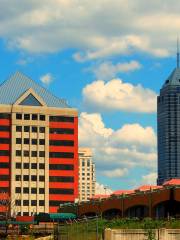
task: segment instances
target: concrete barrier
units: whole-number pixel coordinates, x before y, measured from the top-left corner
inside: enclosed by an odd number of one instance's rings
[[[105,228],[105,240],[148,240],[147,233],[147,231],[143,229],[111,229],[107,228],[106,230]],[[180,229],[159,229],[155,230],[155,236],[157,240],[180,240]]]

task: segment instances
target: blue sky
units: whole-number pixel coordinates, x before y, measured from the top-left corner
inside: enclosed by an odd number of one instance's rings
[[[139,0],[130,1],[118,0],[97,0],[96,4],[88,0],[57,0],[51,1],[43,0],[35,1],[31,0],[27,2],[18,0],[12,2],[0,0],[0,82],[2,82],[17,70],[22,72],[47,88],[60,98],[65,98],[72,107],[79,108],[79,146],[90,146],[93,150],[97,173],[97,182],[105,185],[112,189],[133,188],[143,184],[155,184],[157,159],[156,140],[156,97],[163,83],[176,65],[176,40],[179,32],[180,18],[179,14],[180,4],[173,0],[171,2],[160,0],[149,3]]]

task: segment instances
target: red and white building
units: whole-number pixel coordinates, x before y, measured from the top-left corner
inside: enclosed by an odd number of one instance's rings
[[[55,213],[61,203],[68,202],[73,202],[78,196],[78,111],[68,106],[65,100],[56,97],[32,80],[21,73],[17,72],[6,81],[0,85],[0,216],[9,210],[12,214],[29,216],[35,213]]]

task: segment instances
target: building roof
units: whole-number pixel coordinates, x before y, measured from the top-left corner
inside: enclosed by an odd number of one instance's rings
[[[178,66],[177,69],[176,67],[167,79],[164,84],[163,87],[174,85],[179,85],[180,87],[180,69]]]
[[[46,89],[38,84],[34,81],[20,72],[16,72],[16,73],[12,75],[9,79],[3,82],[0,86],[0,104],[2,104],[13,105],[27,90],[32,89],[33,89],[35,93],[41,97],[48,107],[66,108],[70,108],[64,99],[59,99],[59,98],[55,96]]]
[[[169,185],[180,185],[180,179],[172,179],[167,181],[163,184],[164,186]]]

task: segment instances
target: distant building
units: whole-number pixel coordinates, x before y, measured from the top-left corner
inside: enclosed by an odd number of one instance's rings
[[[17,72],[7,80],[0,85],[0,200],[11,199],[11,214],[24,215],[30,215],[43,212],[50,213],[56,212],[60,204],[66,202],[73,202],[78,196],[78,114],[77,110],[69,107],[65,100],[58,98],[32,80],[21,73]],[[0,215],[2,215],[7,211],[6,207],[2,204],[0,207]]]
[[[93,197],[95,194],[95,181],[96,183],[95,174],[95,165],[93,162],[92,152],[91,149],[87,148],[79,148],[79,201],[86,201]]]
[[[177,67],[173,71],[169,77],[168,77],[160,91],[160,95],[158,96],[157,103],[157,109],[158,137],[158,177],[157,181],[158,185],[162,185],[166,181],[172,179],[176,179],[180,178],[180,79],[179,56],[179,52],[177,55]]]

